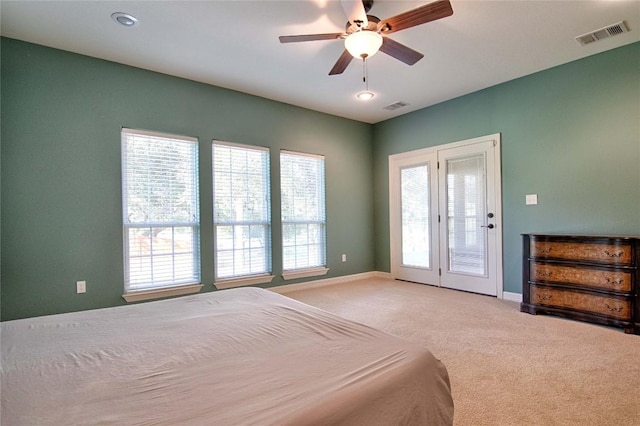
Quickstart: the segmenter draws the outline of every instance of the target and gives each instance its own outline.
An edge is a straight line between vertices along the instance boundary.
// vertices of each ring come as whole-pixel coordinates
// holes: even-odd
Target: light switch
[[[538,203],[537,194],[527,194],[525,198],[526,205],[535,205]]]
[[[77,281],[76,284],[77,288],[77,292],[78,294],[82,293],[86,293],[86,281]]]

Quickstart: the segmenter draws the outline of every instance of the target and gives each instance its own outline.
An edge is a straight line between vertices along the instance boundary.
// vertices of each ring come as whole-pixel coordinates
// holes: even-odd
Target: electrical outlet
[[[347,257],[346,254],[342,254],[342,262],[346,262],[347,261]]]
[[[78,281],[76,282],[77,292],[78,294],[85,293],[86,293],[86,281]]]
[[[528,194],[527,196],[526,194],[525,201],[526,205],[535,205],[538,203],[537,194]]]

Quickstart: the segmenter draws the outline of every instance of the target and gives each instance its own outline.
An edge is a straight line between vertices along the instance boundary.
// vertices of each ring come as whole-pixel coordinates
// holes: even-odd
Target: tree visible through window
[[[121,135],[122,147],[123,221],[125,249],[125,292],[196,283],[200,281],[198,177],[198,158],[197,139],[129,129],[123,129]]]

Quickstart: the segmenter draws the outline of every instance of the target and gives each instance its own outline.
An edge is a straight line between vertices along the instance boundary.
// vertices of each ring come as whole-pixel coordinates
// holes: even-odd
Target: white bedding
[[[427,349],[263,289],[246,287],[142,304],[4,322],[1,331],[2,402],[1,421],[2,426],[47,424],[56,426],[95,424],[132,425],[421,425],[450,425],[453,421],[453,405],[446,368]]]

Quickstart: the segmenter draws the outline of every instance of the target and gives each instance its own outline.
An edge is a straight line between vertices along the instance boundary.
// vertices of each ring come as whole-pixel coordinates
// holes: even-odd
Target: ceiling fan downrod
[[[368,71],[366,59],[367,55],[365,54],[362,55],[363,67],[363,83],[365,83],[365,90],[368,91]]]

